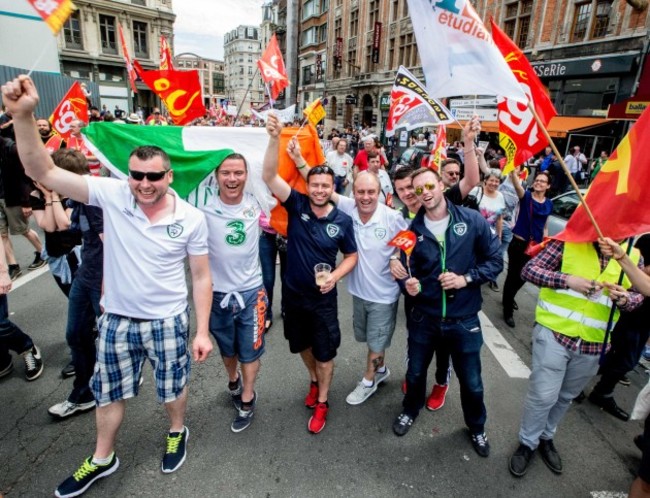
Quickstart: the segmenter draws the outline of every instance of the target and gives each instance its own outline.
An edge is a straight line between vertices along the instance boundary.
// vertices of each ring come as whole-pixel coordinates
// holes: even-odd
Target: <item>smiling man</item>
[[[288,213],[288,243],[287,260],[292,262],[287,269],[283,283],[283,301],[285,305],[284,331],[292,353],[300,353],[311,379],[310,390],[305,399],[305,406],[315,409],[308,423],[308,430],[315,435],[324,429],[329,408],[328,395],[333,375],[334,361],[340,342],[340,333],[338,317],[336,283],[354,268],[357,261],[357,248],[352,228],[352,219],[330,203],[334,187],[334,170],[328,166],[312,167],[307,176],[307,195],[294,191],[278,173],[279,137],[283,126],[274,114],[269,114],[266,127],[270,137],[264,161],[263,178],[274,195],[282,202]],[[332,270],[324,283],[317,286],[315,276],[315,265],[326,263]],[[336,268],[336,259],[339,251],[343,253],[343,261]],[[299,169],[305,168],[307,164],[298,164]]]
[[[125,412],[125,400],[137,395],[143,362],[148,358],[153,367],[158,401],[165,405],[171,423],[161,467],[163,473],[175,472],[185,461],[189,432],[184,423],[188,392],[187,387],[190,372],[189,319],[184,261],[189,258],[198,331],[192,345],[194,361],[205,361],[213,347],[207,329],[212,295],[207,243],[207,228],[203,214],[185,202],[169,187],[173,179],[169,157],[161,148],[149,146],[136,148],[129,157],[129,181],[76,175],[55,166],[39,136],[33,114],[40,98],[31,79],[23,75],[2,86],[3,102],[13,112],[18,150],[27,174],[45,187],[77,201],[103,208],[105,237],[103,314],[98,321],[97,361],[90,386],[96,401],[97,440],[94,454],[83,462],[79,469],[55,490],[57,498],[82,495],[96,480],[114,473],[120,465],[114,450],[114,443]]]
[[[265,315],[268,304],[259,257],[260,217],[262,210],[257,200],[252,194],[244,192],[248,174],[247,162],[241,154],[233,153],[225,158],[215,172],[218,185],[218,194],[208,188],[196,198],[203,199],[204,204],[198,207],[204,212],[208,224],[210,265],[213,285],[213,296],[210,323],[210,331],[217,343],[229,378],[228,389],[237,413],[230,427],[233,432],[241,432],[251,425],[257,398],[254,386],[264,349]],[[237,370],[241,364],[241,377]]]

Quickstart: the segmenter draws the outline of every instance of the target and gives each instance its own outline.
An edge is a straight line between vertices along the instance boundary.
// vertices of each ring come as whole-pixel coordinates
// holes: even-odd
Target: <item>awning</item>
[[[547,128],[551,137],[556,138],[562,138],[566,137],[568,133],[589,128],[607,123],[609,120],[604,118],[588,117],[555,116],[550,122]],[[481,131],[493,133],[498,133],[498,121],[483,121],[481,124]],[[451,123],[447,127],[457,129],[461,129],[457,123]]]

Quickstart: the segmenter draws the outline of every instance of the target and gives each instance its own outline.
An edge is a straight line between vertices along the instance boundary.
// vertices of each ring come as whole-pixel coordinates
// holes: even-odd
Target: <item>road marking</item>
[[[625,492],[603,491],[591,491],[590,494],[592,498],[628,498],[628,494]]]
[[[39,277],[45,273],[49,272],[49,267],[50,266],[46,265],[41,268],[36,270],[30,271],[26,276],[22,276],[15,280],[12,284],[12,288],[10,292],[15,290],[22,286]]]
[[[517,378],[528,379],[531,372],[527,365],[521,359],[499,331],[483,312],[479,312],[484,341],[494,356],[508,375],[512,378]]]

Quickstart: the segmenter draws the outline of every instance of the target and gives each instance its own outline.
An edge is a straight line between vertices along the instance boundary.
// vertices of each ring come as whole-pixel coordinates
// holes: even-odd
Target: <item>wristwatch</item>
[[[391,255],[389,259],[392,260],[398,261],[400,260],[399,256],[395,255]]]
[[[473,282],[473,280],[470,274],[468,273],[467,273],[463,275],[463,277],[466,281],[467,284],[469,284]]]

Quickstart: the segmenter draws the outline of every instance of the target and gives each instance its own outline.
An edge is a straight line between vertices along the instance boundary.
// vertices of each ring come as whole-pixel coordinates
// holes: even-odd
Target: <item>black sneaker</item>
[[[543,460],[550,470],[551,469],[554,473],[561,474],[562,472],[562,462],[558,452],[555,447],[552,439],[546,440],[540,439],[539,448],[538,448]]]
[[[92,463],[92,457],[85,460],[77,471],[70,477],[63,482],[55,491],[55,496],[59,498],[69,498],[78,496],[84,493],[97,480],[113,473],[119,468],[119,460],[114,453],[111,461],[105,465],[96,465]]]
[[[510,459],[509,464],[509,469],[512,474],[517,477],[522,477],[526,472],[529,466],[531,460],[534,454],[534,450],[521,443]]]
[[[231,425],[231,429],[233,433],[238,433],[244,430],[250,426],[254,415],[254,411],[257,399],[257,395],[258,394],[254,393],[254,397],[250,403],[242,403],[241,408],[238,409],[238,413],[236,417],[233,421]]]
[[[414,419],[405,413],[401,413],[395,420],[393,424],[393,429],[394,433],[398,436],[402,436],[406,434],[410,429],[414,421]]]
[[[485,431],[481,433],[476,433],[471,435],[471,439],[472,445],[477,454],[482,457],[488,457],[490,452],[490,446],[486,436]]]
[[[242,383],[241,374],[239,374],[238,379],[234,382],[228,382],[228,391],[230,395],[232,401],[235,408],[239,410],[241,405],[241,396],[243,388]]]
[[[35,270],[41,268],[47,264],[47,262],[41,258],[41,256],[39,252],[35,252],[35,257],[33,263],[28,266],[28,270]]]
[[[182,432],[170,433],[167,435],[166,442],[166,451],[162,461],[161,469],[163,473],[172,473],[182,466],[186,458],[186,444],[189,437],[189,430],[185,426]]]
[[[43,370],[43,362],[41,356],[40,350],[35,345],[25,353],[23,353],[23,357],[25,365],[25,376],[28,381],[32,381],[38,378],[42,374]]]
[[[75,367],[72,361],[66,365],[61,371],[61,375],[63,378],[67,378],[71,377],[75,375]]]
[[[20,276],[22,275],[22,270],[21,270],[19,265],[18,264],[14,264],[12,265],[8,265],[9,275],[11,280],[14,281]]]
[[[8,364],[5,366],[0,368],[0,378],[4,377],[10,374],[13,370],[13,361],[10,359]]]

